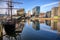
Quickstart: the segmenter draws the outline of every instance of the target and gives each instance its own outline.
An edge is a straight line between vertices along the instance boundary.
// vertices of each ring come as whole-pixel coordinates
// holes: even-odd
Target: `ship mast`
[[[13,8],[13,3],[16,4],[14,3],[20,4],[24,4],[21,2],[13,2],[13,0],[10,0],[6,1],[2,0],[1,2],[7,2],[8,8],[0,8],[1,9],[8,9],[8,17],[11,17],[11,22],[12,20],[12,9],[16,9],[18,8]]]
[[[8,0],[8,4],[7,2],[8,8],[8,17],[11,17],[11,22],[12,20],[12,6],[13,8],[12,4],[12,0]],[[10,16],[10,14],[11,14],[11,15]]]

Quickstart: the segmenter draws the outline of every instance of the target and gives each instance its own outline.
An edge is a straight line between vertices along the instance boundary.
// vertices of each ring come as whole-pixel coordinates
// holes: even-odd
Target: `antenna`
[[[9,17],[11,13],[11,22],[12,20],[12,9],[16,9],[18,8],[13,8],[13,4],[12,6],[13,2],[15,5],[15,3],[20,4],[24,4],[21,2],[14,2],[11,0],[6,1],[2,0],[0,1],[3,2],[7,2],[8,8],[0,8],[1,9],[8,9],[8,15]]]

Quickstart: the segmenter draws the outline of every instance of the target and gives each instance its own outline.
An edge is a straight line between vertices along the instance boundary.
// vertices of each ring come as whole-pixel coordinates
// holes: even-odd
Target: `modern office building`
[[[45,17],[47,18],[51,18],[51,11],[47,11]]]
[[[39,16],[40,12],[40,6],[37,6],[33,8],[32,11],[33,15],[35,16]]]

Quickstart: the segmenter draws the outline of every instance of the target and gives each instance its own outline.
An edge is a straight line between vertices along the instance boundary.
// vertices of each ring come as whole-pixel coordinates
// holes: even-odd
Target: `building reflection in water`
[[[30,26],[30,22],[31,22],[29,18],[27,21]]]
[[[38,20],[37,21],[33,21],[33,28],[36,30],[40,30],[40,24]]]
[[[17,31],[22,31],[24,27],[24,22],[20,22],[16,30]]]
[[[18,37],[17,35],[17,39],[20,40],[21,40],[21,34],[23,30],[25,22],[22,22],[22,20],[19,24],[19,25],[16,30],[18,32],[22,31],[21,32]]]

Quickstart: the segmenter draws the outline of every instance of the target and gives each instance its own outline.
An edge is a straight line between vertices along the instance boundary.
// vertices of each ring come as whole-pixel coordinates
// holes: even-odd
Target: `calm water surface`
[[[60,36],[56,33],[58,32],[54,30],[51,30],[51,27],[46,25],[47,24],[41,24],[37,21],[33,22],[29,22],[31,23],[25,22],[25,27],[24,27],[21,37],[22,35],[22,40],[60,40]]]
[[[21,38],[21,39],[18,40],[60,40],[60,35],[57,34],[57,31],[53,30],[51,30],[51,27],[46,25],[47,24],[42,23],[41,25],[39,22],[40,21],[37,21],[33,22],[25,22],[23,30],[21,34]],[[19,39],[20,37],[20,36],[18,37]]]

